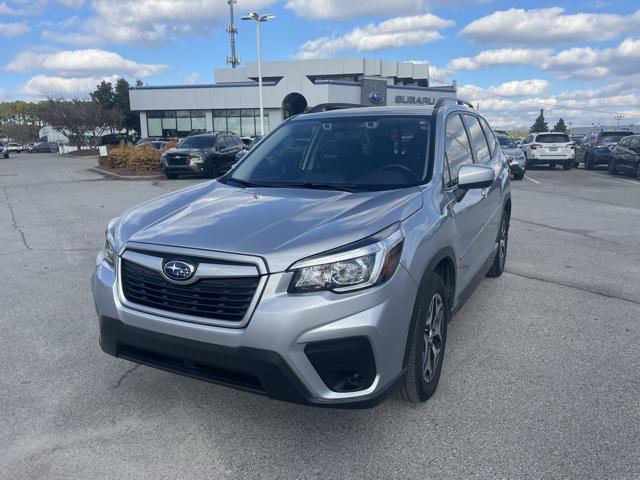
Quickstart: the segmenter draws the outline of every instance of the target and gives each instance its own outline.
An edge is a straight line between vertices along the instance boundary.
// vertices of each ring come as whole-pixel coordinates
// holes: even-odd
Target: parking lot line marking
[[[591,171],[585,170],[581,170],[582,172],[593,175],[596,175],[602,178],[607,178],[611,179],[615,181],[621,181],[626,183],[630,183],[636,185],[640,185],[640,181],[635,180],[626,178],[622,178],[617,176],[608,175],[606,171],[602,170]]]
[[[532,182],[539,185],[542,183],[532,178],[528,175],[525,175],[524,178],[531,181]]]

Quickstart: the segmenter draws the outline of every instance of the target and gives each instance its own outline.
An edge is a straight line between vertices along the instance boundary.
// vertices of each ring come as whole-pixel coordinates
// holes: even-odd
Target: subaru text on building
[[[425,401],[436,391],[445,354],[447,324],[484,276],[500,276],[505,266],[511,205],[509,168],[492,130],[482,117],[456,100],[442,99],[433,107],[376,107],[305,114],[289,119],[252,149],[229,173],[219,179],[165,195],[130,209],[110,222],[92,281],[102,349],[111,355],[181,374],[271,396],[277,399],[320,406],[365,407],[374,405],[393,392],[412,402]]]

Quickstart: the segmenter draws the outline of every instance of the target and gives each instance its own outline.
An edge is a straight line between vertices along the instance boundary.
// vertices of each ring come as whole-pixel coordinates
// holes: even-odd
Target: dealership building
[[[439,97],[456,95],[456,85],[430,87],[429,65],[407,62],[398,62],[354,58],[350,59],[274,61],[262,62],[264,119],[266,133],[290,116],[304,112],[308,108],[327,103],[343,103],[369,106],[392,105],[433,105]],[[183,137],[190,134],[212,131],[228,131],[247,137],[260,133],[258,73],[257,63],[251,62],[244,67],[216,69],[214,73],[216,83],[204,85],[150,86],[132,87],[130,91],[131,109],[140,113],[142,137]]]

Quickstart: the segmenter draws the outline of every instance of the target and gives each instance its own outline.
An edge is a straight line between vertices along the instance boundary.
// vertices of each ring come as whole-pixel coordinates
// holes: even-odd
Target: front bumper
[[[319,406],[364,408],[373,406],[384,400],[404,374],[404,352],[417,285],[402,265],[387,283],[359,292],[338,295],[328,292],[288,295],[287,290],[292,274],[286,272],[269,274],[258,303],[247,325],[242,328],[230,328],[183,321],[166,316],[154,315],[125,306],[120,301],[115,272],[103,263],[99,254],[92,284],[97,313],[100,319],[100,342],[104,351],[112,355],[177,373],[293,402]],[[371,347],[374,372],[371,384],[357,391],[340,392],[330,389],[304,349],[310,345],[355,338],[367,339]]]

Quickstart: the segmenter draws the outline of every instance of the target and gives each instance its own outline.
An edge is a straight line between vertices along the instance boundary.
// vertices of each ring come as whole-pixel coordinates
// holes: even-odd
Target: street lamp
[[[617,120],[617,124],[618,126],[620,125],[620,121],[624,118],[624,114],[616,114],[612,116]]]
[[[256,22],[256,32],[258,71],[259,89],[260,124],[261,135],[264,136],[264,113],[263,100],[262,83],[261,60],[260,30],[260,23],[262,23],[275,18],[275,15],[271,14],[265,14],[261,15],[256,12],[251,12],[246,15],[241,17],[242,20],[252,20]]]

